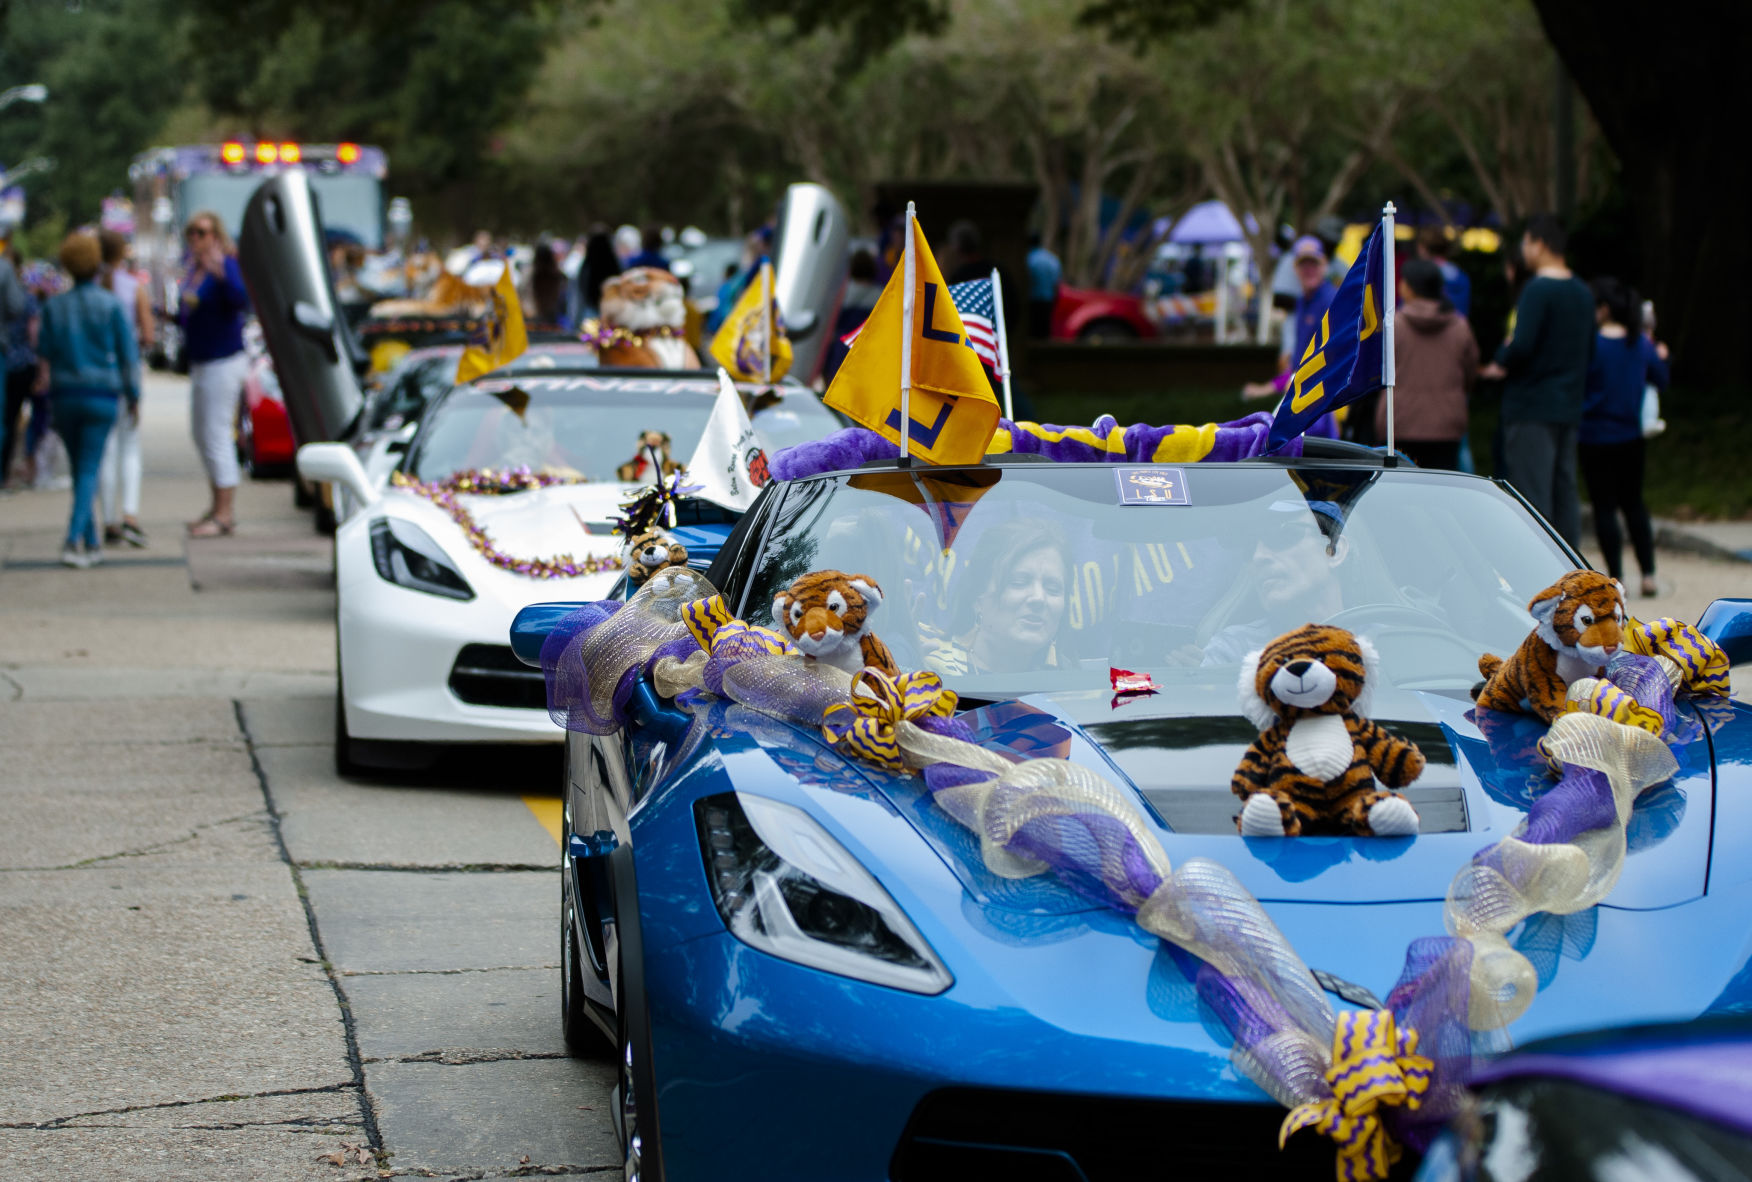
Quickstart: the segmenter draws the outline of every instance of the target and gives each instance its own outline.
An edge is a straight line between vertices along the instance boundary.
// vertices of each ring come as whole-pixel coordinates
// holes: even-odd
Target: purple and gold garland
[[[606,326],[596,319],[583,321],[578,338],[584,343],[592,345],[599,350],[612,346],[642,347],[648,338],[663,339],[686,339],[684,330],[668,325],[661,325],[639,332],[617,326]]]
[[[421,482],[397,470],[392,477],[392,484],[428,499],[451,517],[477,552],[494,567],[538,579],[569,578],[620,570],[623,563],[618,555],[588,556],[579,561],[567,553],[549,558],[520,558],[501,552],[458,499],[459,494],[484,496],[505,494],[555,486],[584,483],[587,478],[535,473],[526,467],[501,470],[489,468],[462,470],[438,482]]]

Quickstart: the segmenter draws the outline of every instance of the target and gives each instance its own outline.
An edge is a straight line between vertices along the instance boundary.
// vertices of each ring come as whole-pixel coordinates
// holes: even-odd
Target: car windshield
[[[861,472],[788,486],[739,602],[750,621],[769,623],[772,596],[810,569],[839,569],[873,576],[885,594],[874,625],[903,668],[934,668],[958,691],[977,698],[1108,686],[1110,666],[1149,672],[1163,684],[1222,686],[1212,705],[1230,713],[1241,660],[1277,635],[1312,621],[1344,626],[1375,641],[1387,677],[1400,688],[1463,692],[1477,680],[1481,652],[1512,653],[1531,626],[1524,604],[1573,564],[1521,504],[1488,482],[1455,474],[1335,466],[1216,465],[1189,469],[1020,464],[1000,467]],[[1132,473],[1130,500],[1122,504],[1120,473]]]
[[[619,479],[618,470],[637,457],[641,435],[651,430],[667,434],[670,457],[684,464],[692,454],[711,414],[717,391],[716,379],[708,376],[605,374],[532,375],[513,378],[492,377],[452,389],[433,407],[411,447],[403,469],[423,481],[441,480],[461,470],[526,466],[535,471],[602,481]],[[801,387],[778,387],[778,394],[758,396],[752,421],[766,451],[823,436],[840,425],[811,392]]]
[[[419,419],[432,399],[451,388],[462,351],[461,345],[417,350],[409,354],[386,376],[380,389],[374,393],[367,409],[367,430],[394,430]],[[533,346],[498,371],[502,374],[594,364],[596,350],[583,344],[556,344],[544,346]]]

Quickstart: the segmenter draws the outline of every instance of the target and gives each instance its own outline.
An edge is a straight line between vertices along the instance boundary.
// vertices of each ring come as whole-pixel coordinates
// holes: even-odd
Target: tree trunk
[[[1658,306],[1662,336],[1672,345],[1674,370],[1683,382],[1743,388],[1752,369],[1752,287],[1745,278],[1752,270],[1752,240],[1744,226],[1747,191],[1752,188],[1752,166],[1739,141],[1752,117],[1752,100],[1741,78],[1745,45],[1752,41],[1752,4],[1713,5],[1687,0],[1653,8],[1626,0],[1534,0],[1549,38],[1585,98],[1621,165],[1621,177],[1637,229],[1642,268],[1632,279]]]

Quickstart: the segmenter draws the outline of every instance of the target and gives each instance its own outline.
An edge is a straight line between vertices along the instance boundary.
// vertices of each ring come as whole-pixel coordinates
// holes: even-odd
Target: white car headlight
[[[370,543],[374,567],[382,578],[399,586],[443,597],[466,601],[474,599],[475,593],[435,540],[417,525],[392,518],[378,517],[370,523]]]
[[[928,995],[942,993],[954,979],[893,898],[857,860],[807,813],[793,806],[754,795],[727,793],[697,800],[695,811],[707,873],[716,905],[731,933],[754,948],[803,965],[877,984]]]

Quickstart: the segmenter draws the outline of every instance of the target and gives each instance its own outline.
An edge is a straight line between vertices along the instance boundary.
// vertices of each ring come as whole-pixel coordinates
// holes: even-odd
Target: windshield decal
[[[1190,504],[1183,470],[1177,468],[1139,467],[1122,467],[1115,470],[1120,505],[1172,505],[1185,506]]]

